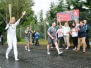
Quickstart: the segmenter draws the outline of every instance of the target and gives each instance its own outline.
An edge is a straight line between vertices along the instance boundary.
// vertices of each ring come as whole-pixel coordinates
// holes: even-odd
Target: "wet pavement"
[[[71,48],[68,50],[63,49],[64,53],[63,54],[58,56],[57,51],[56,52],[55,48],[50,50],[51,54],[49,55],[47,55],[46,50],[46,46],[31,46],[31,50],[30,52],[26,51],[25,52],[24,45],[18,45],[19,59],[21,59],[17,62],[14,60],[13,49],[10,53],[9,58],[7,61],[5,58],[5,53],[7,46],[5,45],[1,46],[3,45],[0,45],[0,68],[91,68],[91,48],[89,51],[88,49],[86,53],[82,53],[82,51],[76,52],[71,49],[73,48]]]

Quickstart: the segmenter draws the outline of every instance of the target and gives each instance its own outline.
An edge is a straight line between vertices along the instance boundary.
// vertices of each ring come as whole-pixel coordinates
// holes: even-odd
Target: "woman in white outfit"
[[[6,51],[6,59],[10,58],[8,56],[10,51],[11,51],[13,45],[14,53],[15,61],[18,61],[19,60],[18,57],[17,44],[16,31],[16,27],[19,23],[21,19],[22,17],[23,19],[24,14],[25,16],[26,11],[24,11],[23,13],[22,11],[22,16],[21,17],[16,23],[15,21],[15,17],[12,17],[10,21],[7,25],[5,29],[6,31],[7,29],[7,39],[8,47]]]
[[[66,49],[69,49],[70,45],[69,39],[70,37],[69,32],[70,34],[70,26],[69,28],[68,22],[66,22],[63,27],[63,32],[65,45],[67,45]]]

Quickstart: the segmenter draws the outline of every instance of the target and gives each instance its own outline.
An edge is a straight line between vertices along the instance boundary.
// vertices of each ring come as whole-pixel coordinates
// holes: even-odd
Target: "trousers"
[[[12,49],[13,46],[14,52],[14,56],[16,60],[18,56],[17,44],[17,40],[15,35],[15,38],[14,36],[10,37],[12,36],[7,36],[7,39],[8,47],[6,51],[6,53],[7,57]]]
[[[80,43],[82,43],[83,47],[83,52],[87,51],[86,50],[87,45],[86,44],[86,40],[85,42],[86,37],[81,37],[83,38],[78,38],[78,48],[77,49],[79,52],[80,48]]]
[[[70,47],[69,36],[64,36],[64,41],[66,46],[67,44],[67,47]]]

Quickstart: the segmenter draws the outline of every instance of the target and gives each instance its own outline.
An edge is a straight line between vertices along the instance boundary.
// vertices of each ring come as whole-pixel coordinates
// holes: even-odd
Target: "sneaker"
[[[47,54],[50,55],[50,52],[48,50]]]
[[[77,53],[79,50],[76,50]]]
[[[10,58],[8,56],[8,55],[6,55],[6,59]]]
[[[27,50],[30,51],[30,49]]]
[[[58,49],[62,49],[64,48],[60,48]]]
[[[76,48],[75,48],[71,50],[76,50]]]
[[[70,48],[68,47],[65,49],[68,50]]]
[[[25,46],[25,50],[27,50],[27,46]]]
[[[61,51],[57,54],[59,55],[63,53],[63,51]]]
[[[53,48],[55,47],[50,47]]]
[[[84,53],[87,51],[83,50],[83,54]]]
[[[15,61],[19,61],[19,59],[15,59]]]

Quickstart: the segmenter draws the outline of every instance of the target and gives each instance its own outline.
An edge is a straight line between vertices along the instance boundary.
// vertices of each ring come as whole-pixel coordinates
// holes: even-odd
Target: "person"
[[[77,48],[78,42],[78,28],[76,27],[76,23],[74,22],[73,21],[72,26],[71,33],[73,41],[74,47],[73,51],[74,50],[78,49]]]
[[[1,44],[1,35],[0,37],[0,46]]]
[[[76,51],[78,52],[80,49],[80,43],[82,43],[83,47],[83,53],[86,52],[86,40],[85,42],[86,36],[86,28],[83,21],[80,21],[80,25],[78,31],[78,46]]]
[[[47,50],[47,54],[50,55],[50,46],[53,42],[55,44],[58,54],[59,55],[63,53],[63,51],[60,51],[58,45],[57,40],[56,27],[55,29],[56,24],[57,23],[53,22],[51,27],[49,28],[48,29],[48,33],[47,31],[48,35],[48,41]]]
[[[32,36],[32,45],[36,44],[35,43],[35,31],[33,31]]]
[[[88,23],[87,25],[87,20],[83,20],[84,24],[86,28],[86,41],[87,49],[90,49],[89,40],[89,35],[90,27]]]
[[[69,28],[68,22],[66,22],[63,27],[63,33],[65,45],[67,46],[66,49],[66,50],[69,49],[70,45],[69,38],[70,40],[70,34],[69,36],[70,30],[70,26]]]
[[[7,25],[5,29],[6,31],[7,29],[7,39],[8,47],[6,51],[6,59],[10,58],[9,57],[9,54],[12,48],[13,45],[14,53],[15,61],[18,61],[19,60],[18,57],[17,44],[16,31],[16,27],[19,23],[21,19],[22,17],[23,19],[24,14],[25,16],[26,11],[24,11],[23,13],[22,11],[22,16],[21,17],[18,21],[15,22],[15,17],[11,17],[10,21]]]
[[[78,28],[80,24],[79,23],[77,19],[74,20],[74,21],[76,25],[76,28]]]
[[[1,35],[1,45],[3,45],[3,35]]]
[[[59,29],[57,31],[59,42],[59,49],[63,49],[63,43],[62,45],[63,39],[63,30],[62,25],[59,25]]]
[[[39,37],[40,35],[38,31],[35,33],[35,37],[36,43],[35,41],[35,46],[39,46]]]
[[[27,27],[25,31],[25,35],[26,43],[25,50],[26,50],[30,51],[30,33],[32,33],[32,29],[31,31],[29,27]]]

